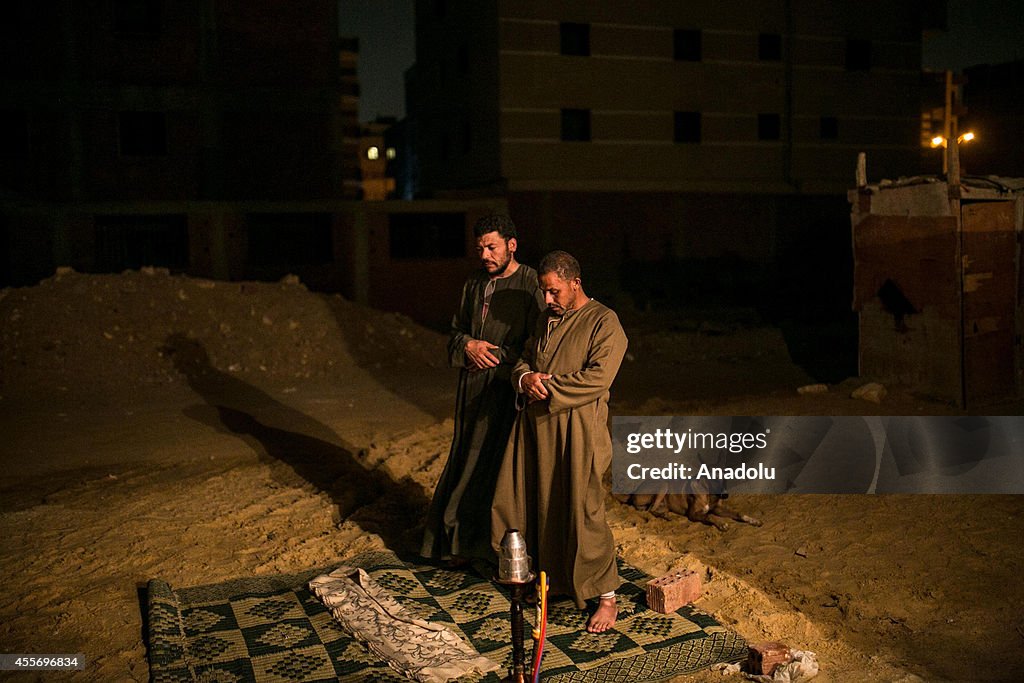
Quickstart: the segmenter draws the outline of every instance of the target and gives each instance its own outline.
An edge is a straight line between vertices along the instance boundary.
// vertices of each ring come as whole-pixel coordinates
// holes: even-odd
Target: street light
[[[957,136],[956,140],[958,144],[972,141],[977,137],[972,131],[968,131]],[[943,136],[939,135],[932,138],[931,143],[932,148],[947,147],[947,139]],[[943,175],[947,174],[949,165],[949,157],[948,153],[943,153]]]
[[[973,141],[976,137],[973,132],[968,131],[958,136],[957,139],[958,144]],[[940,135],[941,136],[936,136],[931,139],[931,146],[934,148],[947,146],[947,142],[946,138]]]

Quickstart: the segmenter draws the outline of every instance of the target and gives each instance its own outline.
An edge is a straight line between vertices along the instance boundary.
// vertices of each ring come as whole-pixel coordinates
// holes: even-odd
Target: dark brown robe
[[[495,552],[506,529],[517,528],[523,532],[536,570],[548,572],[552,594],[569,594],[581,608],[585,600],[616,589],[620,582],[616,569],[614,539],[605,518],[605,491],[601,479],[611,463],[612,445],[607,425],[609,390],[625,354],[628,341],[615,312],[593,299],[564,317],[547,338],[546,320],[542,316],[521,360],[512,371],[513,381],[529,370],[552,374],[547,383],[550,399],[530,404],[518,414],[498,480],[493,506],[492,545]]]
[[[425,557],[445,559],[455,556],[495,560],[490,543],[491,502],[498,472],[515,416],[515,393],[509,381],[511,367],[518,359],[544,307],[536,271],[521,263],[514,274],[496,280],[486,319],[482,318],[482,299],[489,277],[483,270],[471,276],[464,285],[460,307],[453,318],[448,348],[450,366],[461,368],[457,391],[454,433],[448,460],[437,485],[427,516],[421,553]],[[492,351],[501,361],[498,367],[476,371],[466,369],[465,345],[471,339],[485,340],[500,347]]]

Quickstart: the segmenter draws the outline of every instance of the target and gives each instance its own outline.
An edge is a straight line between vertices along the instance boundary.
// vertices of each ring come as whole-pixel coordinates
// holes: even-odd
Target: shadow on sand
[[[372,310],[335,296],[325,298],[328,307],[336,320],[352,358],[360,368],[372,375],[375,381],[392,393],[438,420],[451,417],[454,404],[458,373],[447,366],[446,329],[441,336],[435,331],[427,331],[409,318],[396,314]]]
[[[365,467],[359,458],[366,453],[345,442],[327,425],[278,401],[263,391],[213,367],[205,348],[199,341],[182,334],[173,334],[166,339],[164,350],[171,358],[177,370],[186,377],[191,387],[206,403],[185,408],[184,415],[224,433],[234,434],[252,448],[261,462],[267,464],[275,481],[283,486],[300,487],[307,485],[327,494],[337,506],[339,519],[352,519],[368,532],[379,534],[389,548],[400,552],[401,536],[422,519],[429,502],[427,494],[420,485],[408,480],[396,481],[385,473]],[[388,510],[400,510],[404,519],[375,520],[373,515],[361,515],[361,508],[383,499],[399,501],[399,505],[389,505]]]

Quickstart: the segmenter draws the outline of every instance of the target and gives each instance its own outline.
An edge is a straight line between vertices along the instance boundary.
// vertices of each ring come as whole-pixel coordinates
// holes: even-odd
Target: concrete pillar
[[[353,291],[352,291],[354,302],[364,305],[369,305],[370,253],[370,245],[369,224],[366,211],[360,206],[354,213],[351,260]]]

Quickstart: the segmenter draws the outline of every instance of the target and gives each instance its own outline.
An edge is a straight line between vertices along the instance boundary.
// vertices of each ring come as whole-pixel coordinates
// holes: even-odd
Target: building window
[[[440,144],[441,159],[446,162],[451,158],[451,142],[450,137],[447,131],[441,133]]]
[[[367,159],[372,160],[378,160],[380,156],[380,149],[376,146],[370,146],[366,151],[366,155]]]
[[[6,39],[23,39],[27,34],[29,7],[29,3],[15,2],[17,3],[9,3],[4,12],[4,21],[0,23],[0,34]]]
[[[848,39],[846,45],[845,66],[847,71],[866,71],[871,69],[871,44],[869,40],[857,39]]]
[[[178,214],[158,215],[98,215],[94,216],[95,236],[95,267],[98,272],[117,272],[149,266],[165,267],[179,271],[186,269],[189,263],[189,245],[186,216]]]
[[[820,135],[821,139],[832,140],[836,140],[839,136],[838,119],[833,116],[823,116],[820,120]]]
[[[460,130],[461,151],[463,155],[468,155],[472,150],[472,129],[471,124],[467,121],[463,121]]]
[[[758,56],[760,61],[780,61],[782,57],[782,47],[781,36],[778,34],[763,33],[759,35],[758,48]]]
[[[781,128],[780,115],[772,113],[758,115],[758,140],[779,140],[781,137]]]
[[[167,142],[166,115],[162,112],[119,112],[119,134],[120,152],[122,156],[165,156],[167,152]]]
[[[395,147],[387,147],[385,154],[387,160],[394,160],[397,155]]]
[[[560,24],[560,49],[562,55],[577,56],[590,56],[590,25],[583,23],[570,23],[564,22]]]
[[[677,143],[699,143],[701,140],[701,117],[700,112],[684,112],[678,111],[674,113],[674,141]]]
[[[466,44],[462,44],[458,47],[456,56],[457,70],[460,75],[465,75],[469,73],[470,65],[468,47]]]
[[[261,213],[245,215],[248,262],[255,266],[268,267],[323,265],[334,261],[333,243],[333,219],[330,213]]]
[[[159,0],[114,0],[114,24],[115,30],[118,34],[155,36],[159,34],[161,29],[161,9]]]
[[[702,55],[702,35],[700,30],[675,29],[673,38],[674,48],[674,59],[678,61],[701,61]]]
[[[392,259],[454,259],[466,257],[466,219],[464,213],[390,213],[389,218],[389,254]]]
[[[591,131],[590,118],[591,113],[589,109],[561,109],[561,139],[564,141],[591,141]]]
[[[0,158],[7,159],[27,159],[29,144],[28,121],[26,112],[16,110],[0,110]]]

